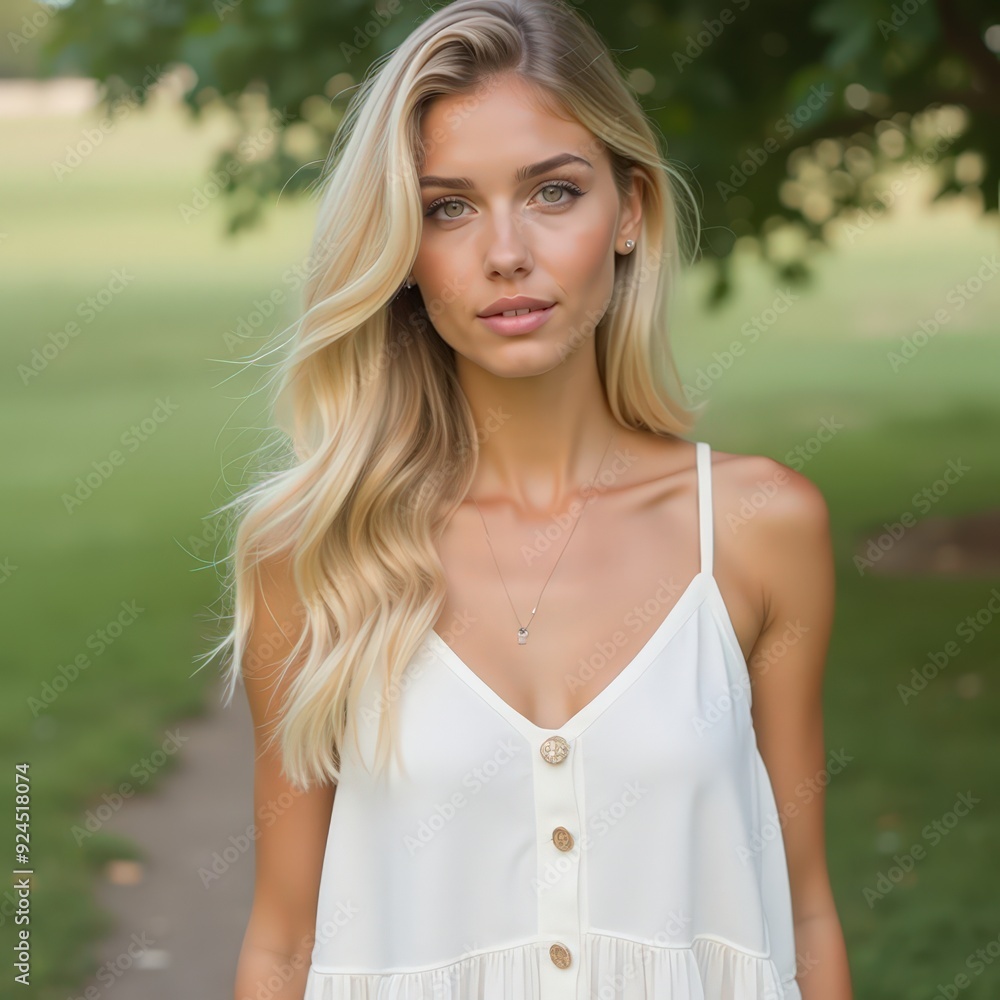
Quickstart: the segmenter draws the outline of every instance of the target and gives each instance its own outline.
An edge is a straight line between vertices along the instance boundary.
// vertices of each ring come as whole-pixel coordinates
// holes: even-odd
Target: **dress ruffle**
[[[634,1000],[801,1000],[801,992],[794,977],[783,981],[772,959],[745,952],[715,938],[696,938],[689,948],[660,946],[592,932],[585,937],[584,964],[589,973],[589,985],[581,988],[581,995]],[[475,954],[450,964],[429,969],[391,973],[332,973],[310,968],[303,1000],[541,1000],[539,963],[550,962],[547,943],[533,942],[523,945]]]
[[[618,1000],[746,1000],[801,1000],[801,993],[794,978],[783,982],[773,960],[745,952],[717,939],[696,937],[690,948],[663,947],[606,935],[592,934],[587,936],[590,947],[589,962],[591,995],[610,996]]]

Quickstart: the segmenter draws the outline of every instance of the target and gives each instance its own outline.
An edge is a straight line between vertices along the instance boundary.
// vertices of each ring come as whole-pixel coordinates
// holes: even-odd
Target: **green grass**
[[[94,969],[90,951],[105,926],[90,893],[103,861],[124,852],[100,835],[77,848],[70,831],[88,807],[130,775],[131,765],[160,744],[173,719],[201,711],[214,670],[195,673],[194,657],[204,650],[219,581],[188,553],[210,509],[225,500],[263,419],[260,400],[239,404],[261,375],[237,372],[223,334],[307,254],[312,210],[283,202],[262,230],[234,244],[221,240],[218,203],[186,225],[175,208],[198,184],[223,124],[195,133],[166,111],[130,119],[62,183],[40,168],[78,139],[83,125],[70,119],[8,122],[1,186],[6,336],[0,340],[0,406],[6,453],[1,557],[17,568],[0,587],[5,617],[5,697],[0,704],[0,732],[9,759],[31,764],[35,997],[62,1000]],[[839,428],[801,467],[829,500],[835,536],[839,591],[826,694],[828,745],[855,758],[828,789],[828,846],[832,876],[850,950],[857,995],[924,1000],[965,970],[966,957],[996,939],[1000,921],[994,846],[1000,827],[997,756],[991,738],[999,714],[998,623],[993,620],[918,697],[903,706],[895,687],[988,601],[993,580],[901,579],[858,573],[852,561],[859,543],[913,507],[913,495],[939,477],[950,458],[962,458],[972,469],[935,503],[932,515],[957,515],[997,506],[1000,495],[997,313],[1000,285],[988,285],[896,375],[885,357],[997,248],[994,230],[960,212],[937,211],[881,226],[818,260],[815,283],[712,385],[710,409],[694,433],[721,450],[769,454],[784,461],[829,419]],[[675,323],[675,348],[687,378],[741,337],[743,323],[764,310],[778,292],[770,275],[746,258],[737,300],[709,315],[695,304],[708,276],[698,269],[687,276]],[[135,279],[38,377],[23,383],[16,370],[120,267]],[[983,800],[877,905],[868,906],[862,892],[968,789]],[[61,497],[116,447],[127,428],[152,413],[158,399],[170,399],[177,409],[70,515]],[[36,717],[29,704],[79,654],[91,654],[88,667]],[[112,644],[95,654],[87,641],[131,600],[144,609]],[[962,1000],[1000,993],[1000,962],[973,978]]]

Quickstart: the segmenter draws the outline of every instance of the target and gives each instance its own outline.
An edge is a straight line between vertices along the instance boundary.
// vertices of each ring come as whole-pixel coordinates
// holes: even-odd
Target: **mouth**
[[[555,303],[545,307],[514,309],[487,316],[479,316],[480,321],[496,333],[503,335],[513,335],[527,333],[536,329],[546,322],[555,308]]]
[[[531,312],[543,311],[544,309],[551,308],[549,305],[544,307],[539,307],[508,310],[498,313],[494,313],[489,315],[497,315],[507,317],[525,315]]]
[[[534,311],[542,311],[554,305],[553,301],[525,295],[499,298],[483,312],[478,314],[479,318],[488,318],[494,315],[500,315],[508,317],[525,314]]]

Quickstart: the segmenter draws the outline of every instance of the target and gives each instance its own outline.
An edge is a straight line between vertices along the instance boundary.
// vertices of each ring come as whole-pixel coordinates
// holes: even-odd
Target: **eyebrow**
[[[577,163],[593,169],[592,163],[579,156],[566,152],[531,165],[521,167],[516,170],[514,177],[515,182],[519,183],[534,176],[547,172],[568,163]],[[428,175],[419,177],[419,184],[421,188],[430,187],[441,187],[470,190],[474,187],[472,181],[467,178]]]

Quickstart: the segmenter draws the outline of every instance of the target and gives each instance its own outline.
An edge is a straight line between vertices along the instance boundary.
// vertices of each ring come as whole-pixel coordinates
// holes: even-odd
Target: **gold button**
[[[557,942],[551,945],[549,951],[552,962],[559,968],[565,969],[569,967],[571,961],[570,952],[563,944]]]
[[[559,826],[553,832],[552,840],[557,848],[561,851],[568,851],[573,847],[574,839],[571,834],[566,828]]]
[[[541,744],[540,751],[542,758],[550,764],[559,764],[568,756],[569,750],[569,746],[566,740],[560,736],[551,736]]]

